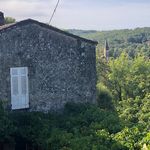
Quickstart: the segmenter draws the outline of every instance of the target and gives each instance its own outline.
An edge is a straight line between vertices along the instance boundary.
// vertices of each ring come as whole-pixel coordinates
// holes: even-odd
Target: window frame
[[[20,109],[24,109],[29,108],[29,85],[28,81],[29,83],[28,74],[28,67],[13,67],[11,68],[10,69],[11,86],[11,109],[13,110]],[[18,79],[17,83],[19,84],[17,84],[18,96],[16,93],[16,95],[12,92],[14,92],[14,87],[15,89],[13,82],[13,78],[16,77],[17,77],[17,81]],[[26,93],[23,94],[22,90],[24,85],[23,86],[21,79],[22,81],[22,77],[25,77],[25,84],[26,90],[25,88]],[[13,71],[16,70],[16,74],[13,74]],[[18,98],[18,102],[17,100]],[[23,71],[25,72],[22,72]]]

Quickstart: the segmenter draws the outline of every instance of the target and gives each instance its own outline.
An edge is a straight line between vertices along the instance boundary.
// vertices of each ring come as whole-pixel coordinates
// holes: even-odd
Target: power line
[[[49,25],[50,25],[56,11],[59,4],[60,0],[58,0],[53,12],[51,17],[49,21]]]

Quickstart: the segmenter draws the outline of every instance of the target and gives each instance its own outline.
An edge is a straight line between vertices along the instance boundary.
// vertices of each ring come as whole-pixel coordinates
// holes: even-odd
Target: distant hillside
[[[97,48],[100,53],[102,53],[104,47],[104,43],[105,39],[107,39],[109,44],[110,49],[110,53],[111,57],[117,57],[122,51],[126,51],[131,57],[133,57],[138,53],[143,53],[147,56],[150,57],[150,42],[147,41],[150,41],[150,27],[144,27],[146,28],[142,28],[130,29],[118,30],[106,31],[82,30],[78,30],[72,29],[67,31],[69,32],[79,36],[94,40],[97,40],[99,43],[98,48]]]

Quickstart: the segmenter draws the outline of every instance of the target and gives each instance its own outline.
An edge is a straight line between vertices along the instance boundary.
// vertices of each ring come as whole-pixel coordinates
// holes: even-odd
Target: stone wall
[[[95,49],[95,45],[79,39],[69,36],[63,34],[43,27],[34,23],[30,23],[23,26],[15,26],[9,29],[0,32],[0,99],[8,101],[9,105],[7,106],[10,108],[10,68],[13,67],[28,67],[29,73],[29,91],[30,111],[42,111],[57,110],[63,108],[66,102],[84,102],[96,103],[96,80]]]

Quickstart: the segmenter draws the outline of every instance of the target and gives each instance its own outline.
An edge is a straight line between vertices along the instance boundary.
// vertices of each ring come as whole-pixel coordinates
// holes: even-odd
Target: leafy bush
[[[140,150],[141,148],[140,141],[141,141],[143,136],[141,132],[137,127],[135,127],[129,128],[128,127],[124,128],[120,133],[119,131],[116,135],[115,133],[114,139],[118,141],[120,141],[121,144],[127,147],[128,147],[128,149],[132,150],[136,149],[134,150]]]
[[[7,142],[7,141],[12,143],[14,142],[14,138],[13,140],[12,136],[14,133],[16,129],[15,126],[14,126],[12,121],[10,117],[6,111],[4,110],[3,105],[1,100],[0,103],[0,142]]]
[[[114,110],[114,108],[112,100],[112,96],[110,92],[104,85],[100,84],[98,84],[97,87],[97,98],[98,106],[103,109]]]
[[[113,145],[117,145],[114,147],[121,147],[121,145],[111,137],[112,132],[114,134],[121,130],[121,126],[119,122],[119,119],[116,113],[112,111],[101,109],[99,107],[86,104],[67,104],[63,114],[45,114],[37,112],[10,112],[7,117],[7,122],[9,121],[14,126],[10,126],[8,131],[8,128],[3,128],[0,133],[0,137],[10,137],[17,143],[27,143],[31,145],[40,147],[44,150],[52,149],[53,150],[75,150],[79,149],[84,150],[110,150]],[[4,127],[4,122],[2,122],[2,127]],[[4,114],[1,115],[4,117]],[[7,132],[10,131],[14,131],[12,132]]]
[[[63,114],[45,114],[37,112],[14,112],[6,113],[1,107],[0,111],[1,115],[0,122],[1,127],[0,130],[0,142],[10,142],[14,141],[15,143],[22,142],[27,143],[31,145],[40,147],[44,150],[75,150],[79,149],[84,150],[140,150],[145,144],[148,148],[150,144],[149,127],[149,118],[146,117],[149,113],[149,95],[144,99],[140,99],[138,96],[135,100],[131,99],[124,101],[122,101],[118,104],[117,109],[118,113],[114,110],[102,109],[96,106],[87,104],[67,104]],[[134,114],[136,117],[136,121],[133,121],[132,116],[134,119]],[[133,109],[132,111],[131,106]]]

